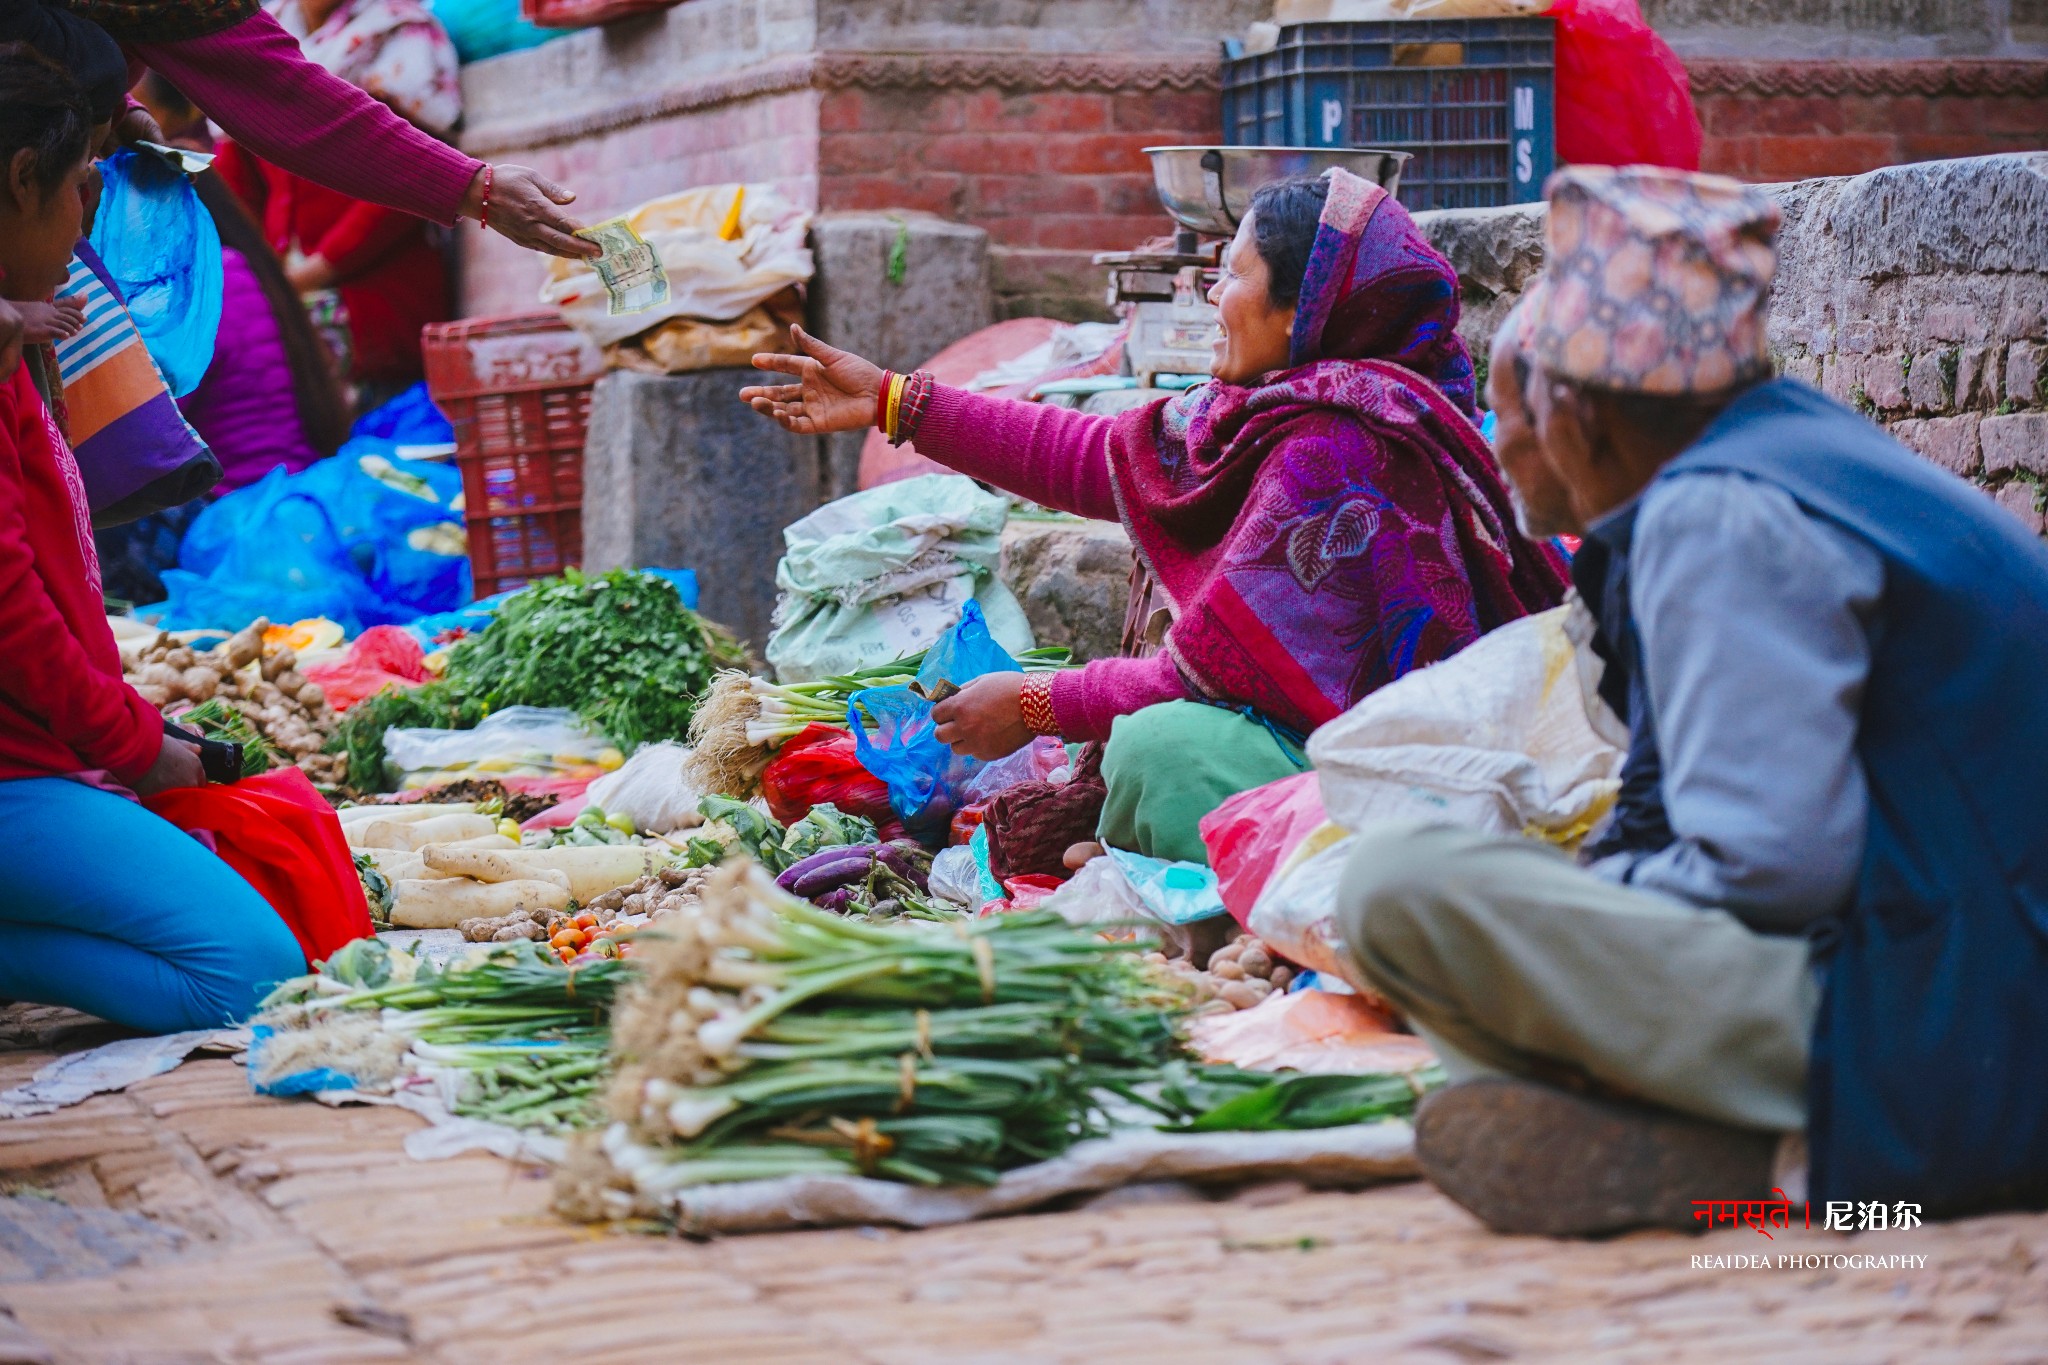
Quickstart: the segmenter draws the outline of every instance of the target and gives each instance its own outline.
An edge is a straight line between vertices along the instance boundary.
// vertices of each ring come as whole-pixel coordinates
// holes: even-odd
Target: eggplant
[[[823,894],[815,903],[821,908],[836,913],[846,913],[853,905],[858,888],[851,885],[843,885]]]
[[[890,841],[879,846],[876,853],[877,860],[910,883],[921,894],[929,891],[928,879],[933,857],[920,845],[910,839]]]
[[[870,861],[878,845],[867,844],[863,845],[844,845],[829,847],[810,855],[787,868],[777,878],[777,884],[782,890],[805,894],[797,889],[797,883],[814,870],[846,860],[854,854]]]
[[[865,880],[874,866],[874,856],[871,849],[859,849],[839,861],[827,863],[813,868],[795,881],[789,889],[796,895],[809,900],[838,887]]]

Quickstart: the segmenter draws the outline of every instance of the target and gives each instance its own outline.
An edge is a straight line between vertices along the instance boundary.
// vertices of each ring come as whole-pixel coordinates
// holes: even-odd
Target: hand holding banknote
[[[667,275],[654,248],[622,217],[578,230],[578,237],[598,244],[603,253],[592,263],[606,289],[609,299],[608,314],[614,316],[647,311],[669,301],[670,289]]]

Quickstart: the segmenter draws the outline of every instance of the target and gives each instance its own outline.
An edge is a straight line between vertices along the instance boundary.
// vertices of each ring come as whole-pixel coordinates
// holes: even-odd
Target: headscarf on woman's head
[[[1450,263],[1430,246],[1406,210],[1381,187],[1338,168],[1328,172],[1329,189],[1304,277],[1290,344],[1290,364],[1297,367],[1321,360],[1384,360],[1399,364],[1430,380],[1468,414],[1476,412],[1474,370],[1467,347],[1457,333],[1460,305],[1458,278]]]
[[[1564,579],[1558,556],[1521,536],[1497,465],[1474,424],[1473,366],[1456,328],[1459,312],[1457,275],[1394,199],[1354,176],[1334,171],[1296,309],[1293,366],[1247,387],[1215,382],[1118,418],[1111,437],[1111,469],[1124,524],[1176,614],[1166,646],[1196,696],[1259,713],[1303,733],[1331,718],[1384,683],[1454,653],[1486,630],[1561,601]]]

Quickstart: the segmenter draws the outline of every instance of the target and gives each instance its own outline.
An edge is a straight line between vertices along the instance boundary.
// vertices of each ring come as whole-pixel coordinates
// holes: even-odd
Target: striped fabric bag
[[[221,479],[221,466],[204,441],[183,417],[104,266],[88,243],[78,242],[61,296],[82,296],[86,304],[83,330],[56,346],[71,444],[82,473],[96,527],[117,526],[186,502],[207,492]]]

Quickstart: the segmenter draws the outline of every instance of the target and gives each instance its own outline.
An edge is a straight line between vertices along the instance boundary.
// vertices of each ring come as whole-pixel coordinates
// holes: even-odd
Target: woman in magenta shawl
[[[1458,279],[1399,204],[1377,186],[1340,171],[1262,188],[1225,255],[1223,276],[1211,293],[1223,325],[1209,384],[1111,418],[935,387],[892,435],[954,469],[1043,505],[1124,524],[1172,621],[1151,657],[1098,660],[1075,672],[982,677],[936,708],[939,737],[963,752],[994,759],[1047,732],[1071,740],[1105,740],[1103,841],[1160,857],[1207,861],[1194,824],[1230,794],[1300,770],[1304,736],[1390,680],[1451,655],[1494,627],[1559,603],[1566,579],[1557,553],[1522,536],[1495,460],[1476,428],[1474,366],[1458,333]],[[804,356],[757,356],[756,366],[796,376],[798,383],[750,388],[741,396],[791,430],[812,435],[874,423],[885,372],[798,332]]]

